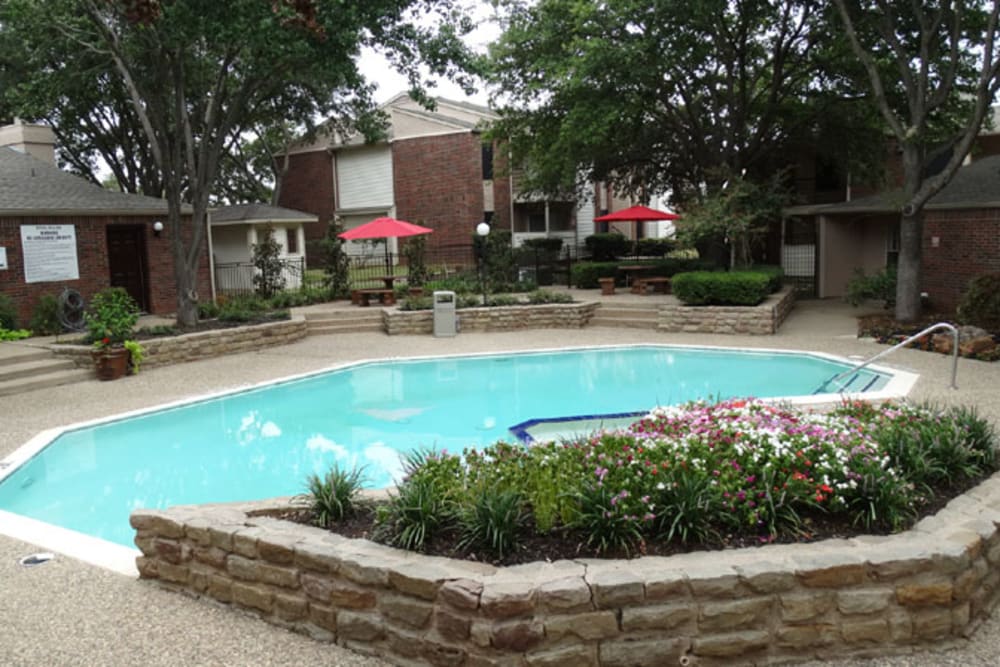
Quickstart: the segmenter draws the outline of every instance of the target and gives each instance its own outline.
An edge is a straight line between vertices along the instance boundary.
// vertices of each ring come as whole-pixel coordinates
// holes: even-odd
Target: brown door
[[[143,312],[149,312],[148,287],[148,273],[145,240],[145,228],[140,225],[107,226],[108,261],[111,287],[123,287],[135,301]]]

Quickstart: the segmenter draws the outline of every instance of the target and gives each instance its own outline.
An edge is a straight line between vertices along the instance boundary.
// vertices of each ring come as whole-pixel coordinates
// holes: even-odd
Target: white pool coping
[[[351,367],[369,364],[513,355],[528,355],[644,347],[674,349],[738,352],[759,355],[783,354],[814,357],[851,366],[860,365],[858,361],[827,353],[777,348],[750,348],[680,344],[638,343],[625,345],[607,345],[549,348],[515,351],[403,357],[386,357],[338,363],[321,369],[194,396],[149,407],[45,430],[39,433],[0,462],[0,483],[25,463],[66,432],[152,413],[304,379]],[[0,534],[124,575],[139,576],[134,559],[141,554],[139,550],[0,509]],[[871,364],[866,369],[890,376],[887,385],[878,391],[855,393],[830,393],[762,399],[770,402],[817,407],[832,406],[847,400],[864,400],[876,402],[905,399],[919,378],[918,374],[903,369]]]

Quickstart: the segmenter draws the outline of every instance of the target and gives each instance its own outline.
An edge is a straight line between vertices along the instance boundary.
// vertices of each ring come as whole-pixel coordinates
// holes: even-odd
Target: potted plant
[[[130,339],[133,329],[139,318],[139,307],[123,288],[111,287],[100,291],[92,297],[85,319],[90,339],[93,345],[92,357],[93,357],[99,380],[113,380],[122,377],[127,371],[129,352],[125,345],[126,340]]]

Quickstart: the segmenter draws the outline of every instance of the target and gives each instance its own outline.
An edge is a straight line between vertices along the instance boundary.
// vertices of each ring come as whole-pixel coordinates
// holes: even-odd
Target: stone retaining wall
[[[457,310],[460,332],[482,332],[553,328],[582,328],[588,324],[599,304],[595,302],[560,304],[543,304],[527,306],[472,308]],[[391,307],[382,310],[384,329],[388,335],[419,334],[433,334],[433,311],[402,311]]]
[[[304,338],[307,333],[307,322],[300,316],[294,316],[288,320],[157,338],[140,341],[145,351],[142,368],[146,368],[220,356],[288,344]],[[91,347],[79,345],[53,345],[49,348],[57,355],[71,358],[79,368],[93,368],[94,363],[91,357]]]
[[[282,502],[180,507],[164,511],[136,511],[131,520],[142,555],[136,560],[141,577],[253,611],[268,621],[404,665],[559,667],[771,664],[803,659],[906,652],[915,646],[940,647],[967,635],[995,605],[1000,584],[1000,478],[997,474],[904,534],[894,535],[616,561],[581,559],[501,568],[410,553],[259,515],[262,509],[286,506]]]
[[[795,291],[792,286],[787,286],[770,296],[763,302],[755,307],[666,305],[661,307],[658,314],[658,330],[665,332],[737,334],[766,335],[775,334],[794,305]]]

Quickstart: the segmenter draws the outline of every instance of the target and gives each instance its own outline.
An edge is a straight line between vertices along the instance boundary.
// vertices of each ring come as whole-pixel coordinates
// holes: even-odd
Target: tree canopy
[[[664,0],[544,0],[512,4],[501,40],[491,52],[491,80],[504,107],[496,134],[510,139],[514,156],[529,166],[530,183],[543,191],[564,188],[579,179],[611,181],[621,193],[671,192],[675,204],[701,197],[731,177],[765,178],[783,165],[792,146],[815,146],[818,137],[840,159],[869,163],[878,129],[870,112],[843,93],[844,46],[831,38],[821,3],[801,0],[751,2]]]
[[[899,263],[897,273],[896,318],[902,321],[913,321],[920,315],[920,283],[924,204],[948,184],[969,153],[1000,87],[1000,62],[995,51],[1000,2],[945,0],[917,3],[901,0],[878,0],[873,3],[854,0],[835,0],[834,4],[850,44],[866,75],[869,98],[901,150],[903,171]],[[943,159],[944,167],[936,170],[930,167]]]
[[[66,108],[52,103],[66,76],[93,82],[107,77],[116,92],[96,95],[106,103],[119,95],[128,102],[107,112],[120,124],[132,113],[150,154],[141,163],[155,166],[169,210],[167,231],[172,242],[180,324],[193,324],[197,314],[196,274],[204,249],[206,212],[226,152],[238,138],[287,114],[292,121],[323,117],[334,118],[333,128],[373,112],[372,86],[359,74],[356,58],[362,45],[378,46],[409,78],[419,98],[421,63],[436,75],[460,76],[468,54],[459,37],[472,26],[449,0],[355,0],[332,3],[313,0],[5,0],[0,18],[0,35],[20,25],[20,40],[28,42],[27,26],[42,29],[60,46],[48,54],[37,41],[31,45],[50,62],[19,83],[24,92],[52,87],[38,96],[41,105],[61,120]],[[413,19],[426,11],[441,14],[435,27],[423,27]],[[182,213],[185,204],[191,206],[190,224]]]

